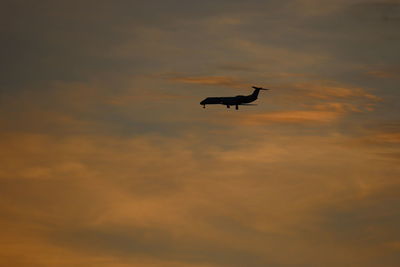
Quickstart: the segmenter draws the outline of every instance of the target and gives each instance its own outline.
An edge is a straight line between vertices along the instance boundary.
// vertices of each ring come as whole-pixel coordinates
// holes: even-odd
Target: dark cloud
[[[360,19],[367,21],[370,20],[378,20],[389,23],[400,21],[400,3],[397,1],[370,1],[372,2],[358,3],[353,5],[352,8],[353,14]]]
[[[231,87],[235,88],[250,87],[250,84],[236,79],[237,78],[231,77],[221,76],[199,77],[181,77],[177,76],[179,77],[172,77],[168,78],[169,81],[176,82],[192,84],[197,84],[211,86],[220,86]]]
[[[136,257],[152,257],[150,258],[166,261],[175,261],[188,264],[199,263],[208,263],[213,265],[226,266],[242,266],[249,263],[253,266],[265,266],[266,263],[270,266],[283,266],[263,260],[260,256],[250,252],[240,251],[210,244],[205,240],[197,240],[177,239],[169,233],[161,231],[157,229],[135,228],[117,229],[107,229],[79,228],[55,233],[50,238],[56,243],[76,249],[77,248],[98,253],[110,253],[134,259]]]
[[[396,208],[399,204],[400,200],[397,193],[399,187],[395,186],[378,190],[374,192],[369,192],[364,196],[357,198],[352,198],[350,202],[347,200],[339,205],[334,207],[325,207],[323,214],[323,224],[319,226],[325,231],[324,237],[327,242],[341,242],[345,240],[346,244],[356,246],[363,247],[365,252],[370,251],[376,251],[367,257],[368,262],[366,266],[373,266],[383,264],[386,266],[395,266],[399,259],[397,248],[387,249],[399,240],[400,234],[397,227],[400,219],[400,215]],[[357,266],[362,263],[356,263]]]

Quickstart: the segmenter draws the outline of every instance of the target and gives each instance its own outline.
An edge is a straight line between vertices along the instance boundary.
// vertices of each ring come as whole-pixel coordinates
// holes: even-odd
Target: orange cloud
[[[316,81],[298,82],[274,85],[270,87],[277,89],[271,92],[277,100],[277,103],[281,103],[281,105],[289,106],[293,109],[294,106],[310,108],[317,110],[329,110],[343,112],[355,112],[374,111],[377,103],[382,101],[382,99],[365,88],[351,86],[351,85],[342,84],[332,81],[326,81],[314,80]]]
[[[387,68],[383,70],[372,70],[367,72],[367,75],[374,77],[381,78],[400,79],[400,68]]]
[[[327,111],[334,111],[343,113],[346,112],[360,112],[361,110],[355,105],[350,103],[334,102],[329,102],[325,103],[322,103],[308,106],[316,110]]]
[[[359,139],[362,142],[374,144],[399,144],[400,142],[400,133],[398,132],[391,133],[387,132],[389,133],[379,133],[366,136]]]
[[[335,121],[343,115],[341,112],[332,111],[304,110],[300,110],[296,111],[287,111],[275,112],[246,116],[242,123],[256,125],[268,123],[321,123],[329,123]]]
[[[280,85],[275,86],[280,89],[289,90],[294,90],[290,93],[297,93],[296,95],[300,94],[302,96],[325,100],[340,99],[355,99],[359,98],[368,100],[373,101],[380,101],[382,99],[368,92],[363,88],[346,85],[339,84],[333,81],[322,81],[314,80],[316,81],[304,82],[299,82]]]
[[[168,78],[169,81],[181,83],[198,84],[212,86],[222,86],[236,88],[248,87],[250,85],[249,84],[231,77],[223,76],[207,76],[203,77],[174,77]]]
[[[400,143],[400,133],[384,133],[382,134],[378,134],[375,138],[381,142],[390,143]]]
[[[352,87],[330,86],[324,86],[316,85],[304,84],[299,86],[299,88],[305,88],[308,90],[307,94],[312,97],[323,99],[342,98],[346,99],[347,98],[354,98],[358,97],[376,101],[381,99],[373,94],[368,93],[362,88]]]
[[[301,73],[283,72],[272,72],[274,73],[269,73],[265,75],[266,77],[283,78],[294,78],[292,77],[299,78],[305,78],[312,77],[312,75],[307,73]]]
[[[144,92],[140,94],[132,95],[124,94],[111,97],[107,103],[112,105],[119,106],[126,106],[131,105],[137,103],[141,101],[154,102],[163,102],[178,101],[178,100],[187,98],[187,96],[170,93],[156,92]]]
[[[231,266],[231,259],[248,261],[253,258],[260,259],[251,266],[264,266],[269,260],[290,265],[303,265],[308,262],[327,262],[339,257],[342,262],[348,260],[343,247],[362,253],[370,244],[357,246],[344,240],[336,240],[326,245],[325,235],[340,233],[340,229],[328,229],[318,224],[321,219],[335,220],[335,213],[328,209],[321,215],[318,211],[326,208],[327,204],[343,203],[343,199],[353,199],[355,195],[380,188],[380,183],[397,182],[396,178],[388,177],[383,182],[379,173],[387,166],[367,164],[368,156],[364,152],[337,145],[342,137],[294,136],[266,135],[253,132],[232,142],[225,142],[226,136],[208,136],[203,143],[196,133],[178,138],[142,136],[131,137],[93,136],[79,136],[57,137],[45,135],[1,135],[1,157],[8,160],[2,163],[0,181],[4,183],[0,189],[2,218],[0,224],[5,226],[13,225],[13,234],[5,235],[0,250],[8,252],[10,266],[22,255],[32,262],[42,266],[52,266],[57,258],[60,266],[83,265],[110,266],[127,265],[154,266],[209,266]],[[331,120],[325,111],[278,112],[271,116],[276,120],[286,120],[322,122]],[[309,230],[321,237],[309,243]],[[347,227],[353,230],[355,222],[350,220]],[[314,251],[319,251],[320,258],[315,258]],[[292,257],[287,258],[288,248]]]

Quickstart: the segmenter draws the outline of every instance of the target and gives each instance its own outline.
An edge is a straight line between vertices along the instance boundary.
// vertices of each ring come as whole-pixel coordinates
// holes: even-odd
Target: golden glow
[[[399,6],[395,1],[378,2],[361,0],[319,1],[308,0],[284,1],[154,1],[81,2],[47,1],[8,1],[1,10],[4,50],[0,105],[0,266],[116,266],[165,267],[314,266],[399,267],[400,145],[398,100],[398,22],[396,12]],[[251,85],[272,89],[261,92],[255,106],[241,106],[238,110],[220,105],[202,107],[198,104],[204,97],[246,95],[252,92]]]

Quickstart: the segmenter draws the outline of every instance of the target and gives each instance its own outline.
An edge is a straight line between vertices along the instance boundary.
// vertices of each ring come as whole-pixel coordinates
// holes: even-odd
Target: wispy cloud
[[[391,68],[386,68],[378,70],[371,70],[367,72],[367,75],[374,77],[386,79],[400,79],[400,68],[398,67],[393,67]]]
[[[178,76],[174,77],[169,77],[166,79],[172,82],[184,83],[193,84],[198,84],[210,86],[220,86],[236,88],[241,88],[249,86],[249,83],[247,83],[239,79],[227,76]]]
[[[356,141],[368,144],[379,144],[396,145],[400,144],[400,132],[381,132],[379,133],[371,134],[361,137],[360,136]]]
[[[314,239],[315,244],[306,243],[309,237],[303,231],[319,232],[318,237],[339,231],[320,224],[321,216],[332,222],[336,213],[319,214],[328,202],[332,205],[372,187],[379,186],[376,169],[383,170],[385,165],[370,165],[364,152],[337,145],[343,137],[332,135],[326,137],[310,136],[282,136],[252,131],[250,135],[235,139],[236,147],[222,135],[215,136],[214,143],[198,141],[203,137],[195,133],[177,138],[158,136],[117,137],[113,136],[81,135],[62,137],[47,135],[18,134],[1,136],[2,156],[7,159],[3,164],[0,177],[2,205],[8,205],[6,217],[2,217],[1,224],[9,224],[17,218],[27,220],[24,225],[14,224],[14,228],[28,232],[27,228],[38,227],[31,244],[44,244],[39,251],[43,258],[33,260],[40,263],[51,261],[44,253],[52,251],[57,255],[69,255],[70,262],[75,263],[80,261],[95,262],[89,255],[103,256],[96,259],[103,265],[107,258],[118,264],[137,262],[136,255],[141,255],[140,264],[167,266],[176,262],[190,266],[242,266],[247,261],[258,267],[278,261],[288,264],[298,264],[315,260],[308,250],[327,250],[324,237]],[[325,111],[292,111],[252,117],[255,124],[267,121],[325,123],[333,121],[341,113]],[[17,245],[12,252],[34,257],[30,246]],[[360,250],[371,245],[354,248],[345,241],[337,240],[332,249],[339,255],[341,245]],[[289,246],[293,256],[308,254],[301,260],[289,259],[282,249]],[[359,185],[359,176],[364,180]],[[362,170],[353,166],[364,166]],[[396,181],[389,177],[391,183]],[[297,241],[293,243],[293,235]]]
[[[362,110],[356,105],[351,103],[335,102],[325,102],[321,103],[312,105],[309,105],[309,107],[315,110],[328,111],[332,111],[344,113],[347,112],[361,112]]]
[[[283,1],[181,1],[102,1],[83,3],[77,11],[74,1],[43,0],[39,2],[15,1],[1,9],[6,49],[1,82],[0,113],[0,266],[12,266],[189,267],[338,266],[399,266],[399,147],[400,141],[397,106],[398,70],[384,67],[397,65],[398,45],[397,4],[355,4],[366,0],[319,1],[315,0]],[[261,95],[257,107],[244,107],[237,110],[218,107],[204,109],[197,103],[204,97],[215,95],[235,95],[236,88],[246,95],[252,82],[273,89]]]
[[[341,85],[335,82],[331,81],[314,81],[310,82],[304,82],[296,83],[289,85],[291,87],[302,92],[307,96],[319,99],[351,99],[358,98],[367,99],[373,101],[379,101],[382,99],[368,92],[363,88],[351,86]]]
[[[250,115],[245,117],[243,121],[244,124],[251,124],[253,125],[271,123],[330,123],[335,121],[340,118],[343,114],[342,112],[332,111],[305,110],[304,110],[300,110],[296,111],[289,111],[273,112],[261,114]]]

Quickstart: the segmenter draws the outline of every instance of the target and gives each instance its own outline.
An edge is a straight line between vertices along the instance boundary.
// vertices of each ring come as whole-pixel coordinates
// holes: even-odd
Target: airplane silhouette
[[[252,94],[247,96],[241,95],[236,96],[232,97],[208,97],[199,103],[204,106],[203,107],[204,109],[207,104],[217,104],[226,105],[228,109],[232,105],[234,105],[237,111],[239,105],[253,105],[251,104],[247,104],[255,101],[258,97],[259,91],[262,90],[269,90],[269,89],[252,86],[255,90]]]

